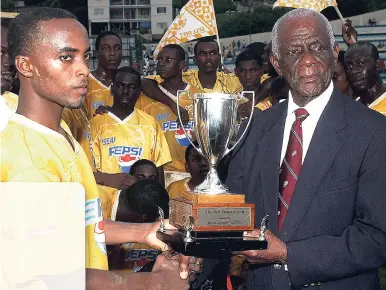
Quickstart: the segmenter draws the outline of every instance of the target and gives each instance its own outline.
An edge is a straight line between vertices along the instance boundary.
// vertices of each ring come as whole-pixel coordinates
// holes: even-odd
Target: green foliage
[[[271,8],[260,7],[249,13],[250,12],[237,13],[233,15],[221,14],[217,14],[216,16],[220,37],[223,38],[230,37],[238,35],[246,35],[250,33],[254,34],[263,32],[270,31],[277,19],[285,13],[286,9],[275,10],[269,9]]]

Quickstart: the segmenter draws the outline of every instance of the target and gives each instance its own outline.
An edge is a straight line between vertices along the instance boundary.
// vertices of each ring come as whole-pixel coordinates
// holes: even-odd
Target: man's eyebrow
[[[60,49],[59,48],[59,52],[77,52],[80,50],[75,48],[69,47],[65,47]]]

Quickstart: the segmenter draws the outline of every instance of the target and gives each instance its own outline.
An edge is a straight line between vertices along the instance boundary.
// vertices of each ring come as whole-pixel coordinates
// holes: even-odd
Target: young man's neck
[[[188,185],[191,190],[194,190],[195,187],[202,183],[205,179],[205,177],[204,177],[198,176],[200,177],[190,177],[192,178],[188,181]]]
[[[116,74],[117,70],[108,70],[99,65],[98,65],[97,69],[94,71],[92,73],[95,78],[101,82],[106,86],[110,86],[112,83]]]
[[[39,96],[34,92],[27,90],[20,86],[19,97],[20,101],[16,112],[36,122],[57,132],[62,133],[62,129],[60,126],[63,108],[58,104],[52,101],[46,99]]]
[[[182,76],[181,74],[171,78],[164,79],[164,81],[160,85],[171,93],[176,96],[178,90],[183,90],[186,88],[187,84],[183,81]]]
[[[203,88],[212,89],[213,89],[217,80],[217,71],[205,72],[201,70],[199,70],[198,73],[198,77],[201,84]]]
[[[113,103],[113,105],[110,109],[111,112],[116,116],[122,120],[123,120],[129,116],[129,115],[133,113],[134,109],[134,106],[130,108],[123,108],[118,106],[120,105],[116,105],[116,107]]]

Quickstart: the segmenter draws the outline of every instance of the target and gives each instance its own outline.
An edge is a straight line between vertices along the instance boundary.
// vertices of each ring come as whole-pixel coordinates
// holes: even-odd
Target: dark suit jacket
[[[268,228],[288,245],[288,272],[272,265],[252,266],[248,278],[248,289],[299,289],[307,285],[322,284],[316,289],[380,289],[376,268],[386,263],[386,117],[362,105],[334,90],[330,100],[322,114],[313,135],[282,230],[278,234],[277,223],[279,172],[283,133],[287,111],[287,100],[255,116],[245,140],[235,153],[229,168],[227,183],[231,192],[244,193],[247,201],[256,204],[256,229],[264,215],[269,214]]]

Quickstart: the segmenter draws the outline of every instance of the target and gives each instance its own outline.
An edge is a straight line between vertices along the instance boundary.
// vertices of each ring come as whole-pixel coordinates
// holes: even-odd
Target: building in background
[[[129,35],[140,34],[146,39],[156,41],[160,39],[167,28],[169,27],[173,20],[172,0],[88,0],[89,37],[98,35],[102,30],[110,30]]]

